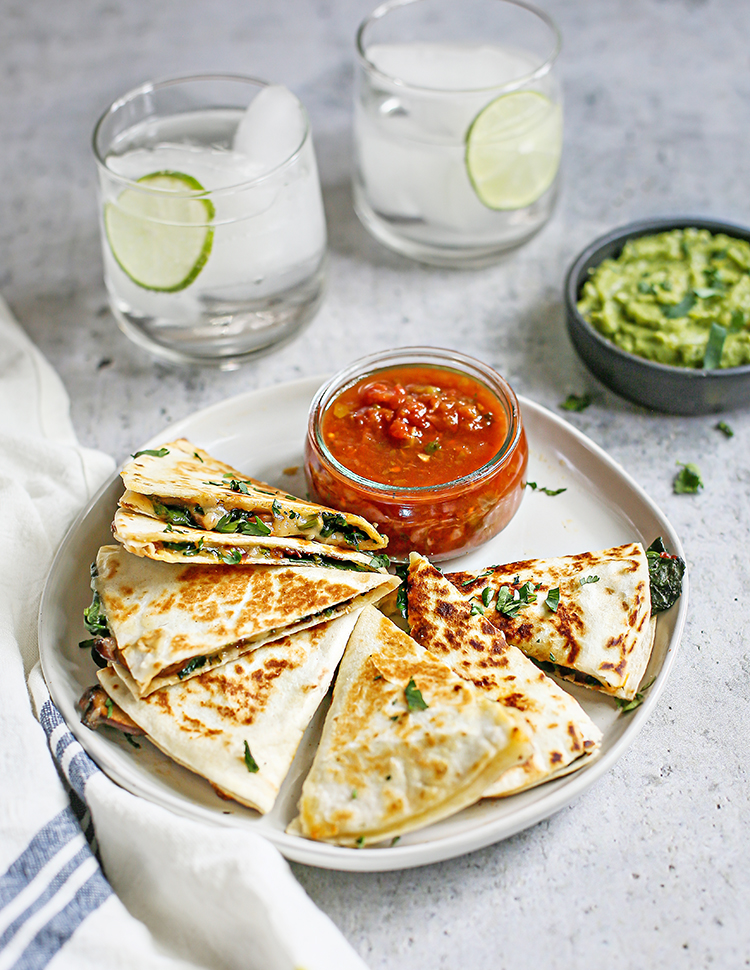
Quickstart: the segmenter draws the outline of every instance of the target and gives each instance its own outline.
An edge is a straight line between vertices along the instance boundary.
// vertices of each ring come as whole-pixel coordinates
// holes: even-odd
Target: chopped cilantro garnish
[[[169,454],[169,450],[164,447],[157,449],[146,449],[138,451],[131,456],[135,459],[143,455],[161,458]]]
[[[113,702],[110,697],[106,697],[105,702],[106,709],[107,713],[107,718],[112,719],[114,711],[114,707]]]
[[[579,582],[581,586],[598,582],[600,578],[596,575],[587,576],[580,578]]]
[[[484,615],[484,607],[476,601],[472,600],[471,603],[470,615]]]
[[[426,454],[431,454],[440,449],[441,447],[440,443],[436,440],[434,440],[426,443],[423,450]]]
[[[427,704],[424,700],[412,677],[407,685],[405,689],[405,695],[408,711],[424,710],[428,708]]]
[[[484,607],[488,607],[493,596],[493,592],[492,587],[488,586],[482,590],[481,597],[482,603]]]
[[[244,761],[248,771],[251,773],[257,773],[259,770],[259,766],[251,754],[247,741],[245,739],[244,744]]]
[[[370,563],[374,568],[379,569],[383,568],[387,569],[390,564],[390,560],[388,556],[384,554],[370,554]]]
[[[696,300],[695,294],[690,290],[679,303],[662,307],[662,312],[667,319],[676,319],[685,317],[695,304]]]
[[[514,618],[520,610],[536,602],[537,596],[533,590],[531,582],[527,581],[518,590],[508,586],[502,586],[498,591],[495,607],[496,611],[510,618]],[[515,577],[514,586],[518,581],[518,577]]]
[[[549,590],[545,600],[545,604],[552,612],[556,613],[560,602],[560,587]]]
[[[549,496],[555,496],[565,492],[568,488],[551,489],[546,487],[540,486],[535,482],[527,481],[526,486],[532,489],[532,491],[539,491]]]
[[[681,466],[681,470],[678,472],[673,481],[673,490],[675,494],[695,494],[704,486],[699,469],[692,463],[684,463],[678,462],[677,464]]]
[[[724,345],[728,332],[726,328],[714,322],[711,326],[704,354],[703,365],[704,369],[717,369],[720,365]]]
[[[727,423],[722,420],[718,422],[715,426],[717,430],[721,431],[728,439],[734,436],[734,431]]]
[[[590,394],[586,393],[581,395],[569,394],[565,400],[559,404],[562,409],[573,412],[581,412],[590,406],[592,399]]]

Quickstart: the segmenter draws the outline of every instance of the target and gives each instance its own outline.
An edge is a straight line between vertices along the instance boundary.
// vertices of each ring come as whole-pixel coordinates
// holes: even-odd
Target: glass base
[[[355,179],[353,190],[355,212],[363,225],[374,238],[393,251],[425,264],[454,269],[478,269],[495,264],[508,252],[525,243],[543,227],[550,217],[556,202],[558,179],[537,202],[525,209],[497,213],[497,230],[489,241],[486,237],[480,242],[468,233],[452,232],[433,227],[426,221],[416,218],[407,220],[375,211],[367,200],[364,187]]]
[[[214,366],[224,370],[235,370],[244,362],[272,351],[292,340],[315,315],[320,307],[324,293],[325,265],[324,260],[312,276],[287,290],[262,299],[251,301],[225,301],[202,298],[202,313],[193,321],[143,315],[110,291],[110,307],[119,327],[128,338],[157,357],[176,363]]]

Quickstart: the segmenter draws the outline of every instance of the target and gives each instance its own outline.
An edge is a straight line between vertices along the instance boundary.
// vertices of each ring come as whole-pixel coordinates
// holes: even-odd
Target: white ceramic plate
[[[122,486],[118,475],[106,485],[72,527],[55,558],[42,598],[39,630],[42,667],[54,701],[82,746],[112,779],[130,791],[188,817],[222,825],[249,827],[267,837],[290,859],[320,867],[356,871],[379,871],[417,866],[447,859],[499,841],[545,818],[572,801],[607,771],[631,744],[657,702],[671,668],[684,623],[687,606],[687,580],[679,603],[658,618],[655,646],[643,683],[656,678],[640,708],[623,715],[611,699],[582,688],[566,685],[604,733],[601,756],[580,772],[506,799],[484,801],[443,822],[403,837],[396,847],[354,849],[332,846],[285,834],[285,828],[294,815],[301,785],[311,762],[325,709],[324,703],[307,732],[272,812],[265,816],[216,796],[206,781],[172,762],[143,739],[137,751],[115,730],[92,731],[82,726],[75,703],[85,689],[96,681],[93,660],[77,643],[86,637],[81,611],[90,603],[89,567],[100,545],[111,541],[110,524]],[[571,554],[639,540],[648,545],[660,534],[670,550],[684,558],[681,544],[668,521],[639,486],[594,443],[538,404],[520,398],[530,446],[529,479],[547,487],[567,489],[555,498],[528,489],[518,514],[505,531],[478,550],[450,564],[455,569],[478,569],[489,563]],[[305,492],[301,466],[308,407],[322,379],[312,378],[234,397],[176,423],[141,448],[183,436],[246,473],[293,492]]]

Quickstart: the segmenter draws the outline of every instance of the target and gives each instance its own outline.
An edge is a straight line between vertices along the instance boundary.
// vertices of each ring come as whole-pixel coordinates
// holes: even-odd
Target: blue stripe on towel
[[[8,905],[58,852],[75,837],[81,835],[81,829],[71,809],[67,807],[57,815],[34,836],[27,847],[0,878],[0,909]]]
[[[82,846],[76,854],[61,868],[33,901],[6,929],[0,936],[0,951],[6,946],[31,916],[46,904],[50,899],[54,897],[70,876],[82,863],[91,857],[91,852],[88,846]]]
[[[49,921],[37,934],[13,966],[12,970],[42,970],[70,938],[81,923],[94,911],[106,901],[113,891],[100,870],[97,870],[78,891],[68,904]]]
[[[64,769],[64,773],[74,792],[80,799],[84,799],[85,784],[92,775],[100,770],[83,749],[70,731],[67,731],[56,741],[53,754],[59,765],[63,756],[71,745],[75,745],[75,752]],[[49,699],[43,703],[39,713],[39,719],[49,742],[54,731],[65,723],[59,712]]]

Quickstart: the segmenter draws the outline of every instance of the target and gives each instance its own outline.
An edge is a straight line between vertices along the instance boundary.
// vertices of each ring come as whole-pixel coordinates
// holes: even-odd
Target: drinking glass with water
[[[548,220],[555,202],[562,142],[562,102],[554,67],[561,43],[558,29],[545,13],[518,0],[387,0],[360,26],[357,36],[358,66],[355,95],[355,153],[354,198],[358,217],[376,238],[395,251],[422,261],[445,266],[481,266],[493,262],[504,251],[525,241]]]
[[[176,79],[144,85],[115,102],[101,118],[94,131],[94,148],[99,170],[101,224],[105,279],[112,311],[122,330],[133,340],[159,356],[179,362],[213,363],[227,369],[292,337],[317,311],[323,294],[326,230],[318,175],[307,114],[298,99],[284,87],[236,75]]]

